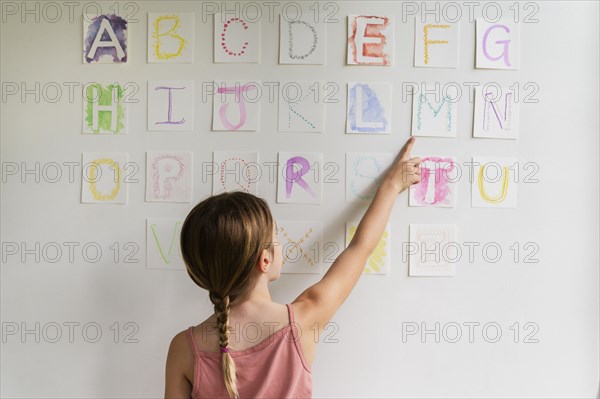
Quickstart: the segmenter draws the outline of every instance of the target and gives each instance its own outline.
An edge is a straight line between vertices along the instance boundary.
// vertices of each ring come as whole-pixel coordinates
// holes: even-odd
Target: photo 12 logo
[[[514,343],[539,343],[537,336],[540,329],[538,324],[534,322],[526,322],[524,323],[514,322],[508,325],[493,321],[483,323],[472,321],[458,322],[452,321],[443,323],[439,322],[402,322],[402,343],[416,342],[427,343],[448,343],[452,344],[461,343],[469,343],[482,342],[495,344],[503,340],[509,340]]]
[[[3,344],[15,342],[19,342],[24,344],[37,343],[75,343],[79,342],[92,343],[97,343],[104,339],[114,343],[139,343],[140,341],[136,336],[140,329],[139,325],[134,322],[124,322],[101,323],[94,321],[83,322],[77,321],[68,321],[58,322],[54,321],[40,322],[26,322],[4,321],[1,325]]]

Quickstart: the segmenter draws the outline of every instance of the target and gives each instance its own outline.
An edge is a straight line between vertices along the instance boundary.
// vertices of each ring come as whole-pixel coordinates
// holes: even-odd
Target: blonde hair
[[[227,348],[229,344],[229,314],[231,306],[245,301],[256,284],[259,275],[255,269],[263,250],[267,249],[272,257],[274,253],[273,237],[274,221],[267,202],[262,198],[240,191],[234,191],[211,196],[197,204],[190,212],[184,221],[181,229],[180,246],[187,273],[198,286],[209,291],[209,299],[214,304],[220,348]],[[221,361],[225,386],[231,398],[238,398],[235,363],[229,353],[223,351]]]

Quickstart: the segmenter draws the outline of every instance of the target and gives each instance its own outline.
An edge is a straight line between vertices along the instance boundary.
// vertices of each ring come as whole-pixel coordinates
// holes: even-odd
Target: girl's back
[[[302,343],[302,329],[295,317],[293,304],[284,305],[266,301],[260,309],[254,304],[244,307],[245,304],[231,310],[229,318],[231,331],[229,343],[236,349],[228,352],[235,362],[237,371],[237,387],[241,398],[255,398],[308,398],[312,397],[312,382],[311,367],[305,355]],[[198,326],[190,326],[185,333],[189,351],[192,356],[186,374],[189,380],[193,382],[192,398],[229,398],[228,392],[223,382],[223,373],[221,363],[221,351],[214,351],[219,344],[218,334],[215,329],[216,320],[214,314]],[[304,344],[310,345],[310,340]]]

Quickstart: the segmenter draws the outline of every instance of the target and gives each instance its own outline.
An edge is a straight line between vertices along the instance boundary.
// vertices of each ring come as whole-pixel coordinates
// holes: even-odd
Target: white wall
[[[32,335],[6,335],[2,344],[1,394],[5,397],[161,397],[164,387],[164,364],[169,341],[175,333],[206,318],[212,310],[205,292],[196,287],[186,273],[145,269],[145,218],[155,216],[184,217],[193,205],[144,202],[145,151],[158,149],[193,150],[196,162],[210,161],[213,149],[258,149],[261,161],[275,161],[278,150],[298,149],[323,152],[326,161],[340,163],[339,185],[326,185],[321,206],[275,204],[276,185],[263,179],[258,186],[278,219],[318,218],[326,226],[324,240],[343,246],[344,221],[360,218],[365,207],[344,202],[344,153],[353,151],[396,152],[409,135],[411,104],[401,100],[402,82],[487,82],[537,84],[537,102],[521,105],[521,137],[516,141],[472,139],[472,105],[463,100],[459,107],[459,132],[456,139],[419,138],[414,152],[455,155],[461,163],[473,155],[510,156],[539,164],[538,184],[520,184],[518,209],[471,208],[468,180],[459,181],[458,204],[454,209],[408,208],[406,193],[400,196],[391,216],[393,248],[391,273],[387,276],[364,276],[334,318],[337,343],[320,343],[313,368],[314,397],[528,397],[596,397],[599,371],[598,222],[598,2],[538,2],[537,23],[521,24],[521,67],[519,71],[474,70],[474,23],[468,20],[468,8],[461,2],[460,65],[456,70],[419,69],[412,67],[414,32],[412,18],[403,24],[400,2],[337,2],[340,22],[329,25],[327,66],[278,66],[278,24],[262,20],[262,59],[258,65],[217,65],[212,63],[212,18],[203,24],[200,2],[138,2],[137,23],[130,23],[131,57],[126,65],[82,65],[81,60],[81,11],[86,2],[74,5],[75,21],[69,21],[67,5],[58,1],[64,15],[54,24],[22,13],[25,3],[16,2],[17,15],[2,14],[2,82],[23,82],[30,88],[56,81],[64,90],[57,102],[14,95],[2,100],[2,151],[3,175],[12,162],[31,168],[51,162],[81,162],[82,151],[125,151],[140,165],[140,183],[131,185],[128,205],[81,205],[80,167],[76,166],[73,181],[69,181],[66,166],[59,182],[35,181],[33,176],[10,175],[2,187],[2,241],[28,245],[77,242],[74,261],[70,263],[66,251],[57,263],[9,255],[2,265],[2,324],[4,333],[13,326],[45,329],[48,338],[54,336],[53,323],[61,325],[63,335],[56,344]],[[298,142],[289,139],[306,136],[277,133],[277,103],[262,102],[260,132],[216,134],[210,131],[212,102],[201,103],[199,83],[223,78],[271,81],[316,78],[340,84],[340,103],[327,105],[326,132]],[[460,262],[455,278],[409,278],[400,248],[408,239],[408,223],[450,223],[458,225],[459,242],[498,242],[504,252],[500,262],[487,264],[477,250],[474,263]],[[81,135],[81,96],[70,102],[66,83],[116,79],[139,84],[139,103],[130,105],[130,133],[120,137]],[[372,138],[345,135],[345,82],[362,79],[393,81],[394,134]],[[197,87],[195,132],[174,134],[146,132],[146,81],[153,79],[194,79]],[[396,17],[395,63],[391,68],[345,66],[346,16],[350,13],[390,13]],[[147,11],[188,10],[196,12],[196,62],[191,65],[146,64]],[[402,323],[414,323],[428,327],[461,325],[463,337],[457,344],[415,335],[402,342]],[[271,286],[274,300],[285,304],[320,277],[309,275],[285,275]],[[99,263],[82,260],[81,245],[96,241],[104,251]],[[102,326],[102,338],[96,343],[87,343],[82,336],[82,325],[93,322]],[[493,321],[503,329],[499,343],[487,343],[482,335],[482,326]],[[194,204],[211,192],[211,182],[203,183],[198,169],[194,172]],[[123,244],[131,242],[139,244],[138,263],[123,263]],[[539,263],[523,263],[524,243],[537,243]],[[136,323],[138,343],[123,343],[126,322]],[[536,343],[523,343],[527,321],[537,324]],[[521,260],[516,263],[509,248],[515,241],[521,244]],[[111,243],[121,245],[120,262],[112,261]],[[465,323],[478,322],[472,344]],[[68,338],[68,322],[78,323],[72,343]],[[513,342],[513,323],[519,323],[519,342]],[[520,3],[521,17],[534,10]],[[118,343],[114,343],[114,323],[119,323]],[[512,17],[508,2],[502,2],[503,11]],[[107,9],[112,2],[98,4]]]

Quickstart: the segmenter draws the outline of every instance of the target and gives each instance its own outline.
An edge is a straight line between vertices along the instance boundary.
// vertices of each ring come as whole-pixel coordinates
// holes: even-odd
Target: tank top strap
[[[188,329],[188,335],[187,333],[189,343],[192,348],[193,351],[195,356],[197,357],[199,354],[198,349],[196,345],[195,340],[193,336],[193,327],[195,326],[190,326]]]
[[[288,310],[289,322],[290,325],[294,325],[295,322],[294,317],[293,309],[291,303],[287,304],[286,305]]]
[[[303,351],[301,344],[301,339],[300,341],[301,334],[299,330],[300,327],[296,324],[292,305],[291,303],[286,305],[288,308],[288,312],[289,316],[291,329],[292,333],[292,343],[295,348],[297,353],[301,360],[302,364],[307,372],[312,374],[311,367],[308,363]]]

